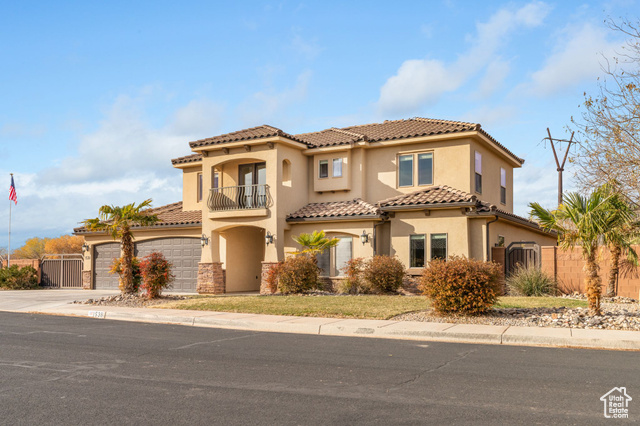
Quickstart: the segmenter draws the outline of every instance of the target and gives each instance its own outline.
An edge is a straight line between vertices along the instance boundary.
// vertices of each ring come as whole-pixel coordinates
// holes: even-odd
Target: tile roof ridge
[[[382,123],[378,122],[362,124],[357,125],[347,126],[344,128],[353,128],[369,126],[378,125],[382,125],[384,124],[408,121],[412,119],[399,119],[397,120],[386,120]]]
[[[339,128],[333,127],[329,129],[328,130],[344,134],[351,136],[357,137],[362,140],[366,141],[369,138],[365,135],[354,132],[349,131]]]
[[[444,123],[462,126],[465,125],[475,127],[478,131],[482,126],[478,123],[452,120],[442,119],[436,119],[416,116],[410,119],[410,120],[426,122],[433,123]]]

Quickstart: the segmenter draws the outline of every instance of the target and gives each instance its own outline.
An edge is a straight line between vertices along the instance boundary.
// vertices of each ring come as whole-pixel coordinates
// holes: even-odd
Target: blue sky
[[[527,203],[535,200],[552,207],[556,199],[557,176],[551,150],[541,142],[549,126],[555,137],[569,137],[565,129],[572,116],[578,116],[584,92],[595,93],[603,55],[611,58],[626,40],[602,23],[606,18],[640,19],[638,1],[449,1],[275,2],[57,2],[5,2],[0,9],[0,182],[6,179],[6,202],[0,206],[0,223],[8,223],[9,172],[14,172],[19,201],[13,212],[12,249],[34,236],[54,237],[71,232],[80,220],[95,216],[100,205],[138,202],[151,196],[157,206],[181,199],[181,172],[171,167],[170,158],[189,154],[188,141],[262,124],[270,124],[291,133],[417,116],[476,122],[527,162],[515,174],[516,213],[527,215]],[[0,232],[0,247],[7,246],[7,232]],[[572,187],[568,171],[565,187]]]

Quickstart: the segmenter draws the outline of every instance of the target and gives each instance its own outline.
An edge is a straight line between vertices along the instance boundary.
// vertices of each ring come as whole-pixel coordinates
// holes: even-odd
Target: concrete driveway
[[[45,309],[50,309],[67,305],[76,300],[84,300],[119,294],[119,290],[96,290],[66,289],[42,289],[40,290],[12,290],[0,291],[0,311],[27,312],[39,311]]]

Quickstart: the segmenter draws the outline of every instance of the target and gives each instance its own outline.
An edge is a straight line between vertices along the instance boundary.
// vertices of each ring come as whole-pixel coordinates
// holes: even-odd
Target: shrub
[[[297,293],[301,293],[318,288],[320,283],[319,274],[319,269],[314,258],[306,255],[288,257],[281,265],[278,275],[278,289],[282,294]]]
[[[395,292],[399,289],[402,284],[405,273],[405,268],[401,261],[395,257],[383,255],[377,255],[366,262],[363,272],[363,276],[373,291],[382,293]]]
[[[8,289],[33,289],[39,287],[37,273],[36,269],[31,266],[26,266],[21,268],[17,265],[13,265],[7,268],[0,269],[0,287]]]
[[[169,288],[175,277],[171,271],[172,265],[166,259],[162,253],[154,252],[143,258],[139,265],[139,269],[142,276],[142,283],[141,288],[149,299],[159,297],[163,290]]]
[[[271,265],[267,272],[265,279],[267,286],[267,288],[271,294],[277,293],[278,287],[278,279],[282,266],[283,262],[278,262],[278,263]]]
[[[132,258],[133,278],[133,285],[134,293],[138,293],[142,280],[142,276],[140,272],[140,260],[136,257]],[[122,266],[123,258],[114,258],[110,271],[111,274],[117,274],[120,276],[119,283],[119,287],[120,291],[124,291],[123,285],[122,274]]]
[[[341,281],[336,289],[336,292],[347,294],[365,294],[373,292],[369,283],[363,278],[363,271],[366,264],[363,258],[353,258],[348,261],[346,266],[342,270],[345,274],[345,279]]]
[[[430,262],[429,267],[424,270],[421,278],[420,287],[424,294],[431,299],[433,308],[440,314],[449,314],[453,313],[467,315],[479,314],[488,310],[496,301],[502,290],[501,282],[502,274],[499,264],[453,256],[448,260],[437,259]]]
[[[513,274],[511,274],[507,280],[507,287],[510,294],[524,296],[532,296],[555,295],[557,292],[557,286],[554,280],[547,274],[538,268],[532,267],[526,268],[519,265]]]

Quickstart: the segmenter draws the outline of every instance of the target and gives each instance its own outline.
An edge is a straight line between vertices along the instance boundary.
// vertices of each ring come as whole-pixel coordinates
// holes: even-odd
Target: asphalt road
[[[604,419],[600,397],[614,387],[625,386],[631,398],[629,423],[640,420],[640,353],[628,352],[477,345],[268,333],[0,312],[0,424],[20,425],[165,424],[486,424],[610,424],[616,420]]]

